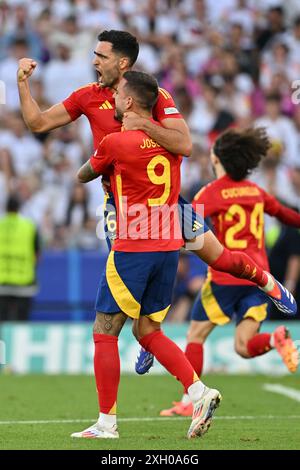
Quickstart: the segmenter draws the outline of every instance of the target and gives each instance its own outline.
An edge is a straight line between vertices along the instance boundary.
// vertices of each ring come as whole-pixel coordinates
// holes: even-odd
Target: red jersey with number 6
[[[169,152],[154,141],[145,133],[141,131],[125,131],[108,135],[103,139],[95,153],[90,159],[90,163],[94,171],[99,174],[111,174],[111,186],[117,207],[117,236],[112,249],[116,251],[139,252],[176,251],[183,245],[182,234],[179,222],[178,199],[180,188],[180,167],[182,158]]]
[[[220,242],[226,247],[231,250],[245,251],[251,257],[265,270],[269,270],[269,266],[265,248],[264,231],[264,213],[271,215],[276,215],[280,204],[275,198],[267,193],[261,188],[249,180],[243,180],[239,182],[232,180],[227,174],[209,184],[196,194],[193,201],[193,206],[197,211],[197,204],[204,204],[204,217],[211,217],[215,233]],[[245,285],[254,284],[249,281],[235,278],[229,274],[209,269],[212,281],[218,284],[239,285]]]

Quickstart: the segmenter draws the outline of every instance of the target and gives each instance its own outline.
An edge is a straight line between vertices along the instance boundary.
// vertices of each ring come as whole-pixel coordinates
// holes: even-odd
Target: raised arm
[[[19,61],[19,66],[17,76],[18,87],[22,114],[27,127],[33,132],[38,133],[45,132],[67,124],[71,122],[71,118],[65,107],[62,103],[57,104],[45,111],[41,111],[37,103],[33,98],[30,91],[29,83],[29,79],[38,64],[30,58],[24,58]]]
[[[264,209],[266,213],[277,218],[281,223],[298,228],[300,228],[300,214],[294,210],[287,207],[283,205],[274,197],[264,191],[264,195],[265,205]]]
[[[300,256],[298,255],[292,255],[289,259],[287,265],[284,284],[286,288],[290,290],[290,291],[293,295],[295,293],[297,284],[299,280],[300,266]]]

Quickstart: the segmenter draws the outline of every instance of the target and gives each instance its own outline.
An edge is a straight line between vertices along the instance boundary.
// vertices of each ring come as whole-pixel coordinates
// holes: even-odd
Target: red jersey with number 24
[[[271,215],[276,215],[280,203],[272,196],[267,193],[261,188],[249,180],[243,180],[239,182],[232,180],[227,174],[202,188],[194,198],[193,203],[194,208],[196,209],[196,204],[204,204],[204,217],[211,217],[215,233],[220,242],[227,248],[231,250],[244,251],[251,257],[265,270],[269,270],[269,266],[265,248],[264,231],[264,213]],[[249,281],[235,278],[229,274],[217,271],[209,268],[209,272],[212,281],[218,284],[239,285],[245,285],[254,284]]]

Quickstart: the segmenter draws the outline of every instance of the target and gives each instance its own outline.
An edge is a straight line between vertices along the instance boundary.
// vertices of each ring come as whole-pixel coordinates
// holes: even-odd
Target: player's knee
[[[152,320],[146,317],[141,317],[138,322],[137,325],[137,332],[138,340],[139,340],[145,336],[154,332],[160,330],[160,323],[152,321]]]
[[[192,320],[187,335],[187,342],[189,343],[193,343],[204,344],[205,341],[207,337],[210,333],[214,326],[213,324],[207,321],[198,321]]]
[[[247,347],[247,343],[245,341],[241,340],[235,342],[235,352],[241,357],[246,359],[250,357],[248,351]]]
[[[134,320],[132,326],[132,332],[137,341],[139,341],[141,337],[139,333],[138,325],[137,321]]]
[[[154,332],[155,331],[157,331],[157,329],[149,326],[145,327],[144,325],[138,327],[137,336],[138,341],[145,336]]]
[[[187,335],[187,343],[196,343],[203,344],[205,340],[205,335],[200,331],[196,331],[192,328],[189,328]]]

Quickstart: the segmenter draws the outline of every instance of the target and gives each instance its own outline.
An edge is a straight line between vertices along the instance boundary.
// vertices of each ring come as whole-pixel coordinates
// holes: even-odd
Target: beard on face
[[[115,81],[111,78],[109,77],[105,77],[105,79],[102,73],[98,72],[98,83],[102,88],[111,87],[114,82]]]
[[[214,166],[215,165],[211,165],[212,171],[215,178],[217,178],[217,175],[216,170]]]
[[[106,72],[105,76],[99,72],[98,73],[98,82],[101,87],[106,88],[106,87],[111,88],[115,88],[120,79],[120,77],[118,71],[113,69],[114,70],[111,70]]]
[[[101,87],[101,81],[102,77],[101,73],[97,71],[97,82]]]
[[[124,121],[123,120],[124,112],[123,112],[120,110],[116,108],[115,110],[115,114],[114,115],[115,119],[119,121],[120,122]]]

